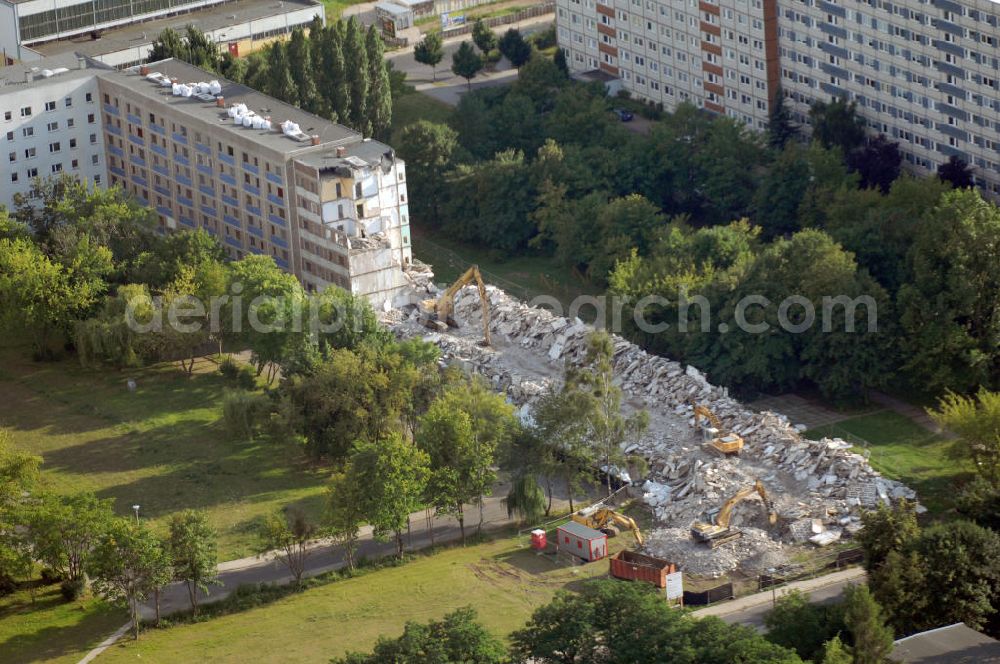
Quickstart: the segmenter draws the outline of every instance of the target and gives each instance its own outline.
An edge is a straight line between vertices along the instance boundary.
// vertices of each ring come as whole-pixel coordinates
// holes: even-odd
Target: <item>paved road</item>
[[[867,577],[863,568],[852,568],[817,578],[790,584],[783,587],[743,597],[692,612],[696,616],[702,617],[713,615],[730,624],[741,624],[751,626],[763,632],[764,616],[773,606],[774,600],[793,589],[798,589],[808,594],[810,601],[817,604],[831,603],[840,597],[846,587],[851,584],[863,583]]]
[[[416,90],[452,106],[456,106],[461,97],[468,89],[466,80],[451,73],[452,55],[457,51],[462,41],[471,40],[470,34],[444,40],[444,57],[437,67],[436,81],[431,67],[416,62],[413,56],[413,46],[389,53],[387,57],[396,69],[407,74],[407,82],[414,86]],[[472,89],[509,84],[516,78],[517,72],[504,57],[496,66],[495,71],[486,73],[482,72],[472,80]],[[513,26],[526,35],[542,30],[555,20],[552,13],[513,24],[501,26],[496,31],[500,34]]]
[[[293,578],[282,563],[269,557],[251,557],[220,563],[218,567],[220,579],[224,585],[211,587],[209,593],[198,591],[199,603],[217,601],[227,596],[241,584],[260,583],[289,583]],[[342,550],[327,539],[315,543],[307,560],[305,576],[313,576],[343,567],[345,563]],[[502,501],[508,490],[507,484],[498,484],[493,495],[484,500],[484,528],[492,530],[512,525],[516,522],[509,518]],[[432,531],[428,528],[425,512],[411,514],[410,534],[405,538],[407,551],[430,547]],[[161,615],[191,608],[187,587],[179,583],[169,585],[160,595]],[[371,558],[395,555],[395,542],[378,542],[373,539],[370,527],[362,527],[357,556]],[[455,518],[441,516],[433,518],[433,542],[438,543],[459,540],[462,534]],[[474,534],[479,520],[478,506],[465,506],[466,535]],[[568,502],[556,498],[552,508],[557,512],[568,510]],[[151,618],[156,614],[152,601],[142,608],[144,617]]]

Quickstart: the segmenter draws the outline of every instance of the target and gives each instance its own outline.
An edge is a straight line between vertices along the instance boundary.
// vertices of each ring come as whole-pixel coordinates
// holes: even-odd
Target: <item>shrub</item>
[[[269,413],[269,399],[265,396],[241,390],[236,391],[227,391],[223,398],[223,419],[226,430],[234,438],[241,438],[247,440],[252,440],[259,426]]]
[[[85,581],[82,579],[77,579],[75,580],[65,580],[60,585],[60,591],[64,599],[68,602],[75,601],[81,597],[85,589]]]
[[[533,43],[540,51],[557,45],[557,40],[555,24],[553,22],[543,31],[535,33],[529,37],[529,41]]]
[[[0,597],[3,597],[12,593],[16,590],[17,586],[15,579],[8,574],[0,573]]]
[[[61,582],[65,580],[63,575],[57,571],[46,567],[41,570],[40,574],[40,578],[43,585],[53,585]]]
[[[219,372],[226,380],[235,382],[240,371],[240,366],[231,356],[227,356],[219,365]]]
[[[236,384],[238,388],[245,390],[254,390],[257,386],[257,380],[256,373],[252,367],[245,365],[240,368],[240,369],[236,377]]]

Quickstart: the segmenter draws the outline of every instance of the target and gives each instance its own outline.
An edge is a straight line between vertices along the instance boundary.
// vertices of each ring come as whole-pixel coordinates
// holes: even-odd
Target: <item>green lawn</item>
[[[102,602],[89,597],[67,604],[60,595],[58,584],[37,589],[33,602],[27,589],[0,599],[0,661],[10,664],[25,662],[77,662],[91,649],[129,620],[126,613],[109,607]]]
[[[326,17],[328,22],[334,22],[340,17],[345,8],[366,1],[364,0],[322,0],[322,4],[324,5]]]
[[[527,537],[504,539],[467,547],[455,547],[417,559],[401,567],[389,568],[311,589],[270,605],[200,623],[181,625],[144,634],[138,643],[127,642],[109,649],[101,658],[101,662],[188,662],[192,661],[245,662],[250,652],[254,661],[322,662],[351,650],[370,650],[379,635],[398,636],[407,620],[428,621],[459,607],[472,605],[491,632],[501,637],[522,626],[536,607],[547,602],[559,588],[574,588],[582,579],[607,575],[608,560],[577,566],[556,566],[550,559],[537,556],[527,548]],[[631,537],[623,536],[612,541],[612,552],[631,544]]]
[[[478,264],[486,281],[496,285],[511,295],[527,301],[541,295],[552,296],[559,300],[567,310],[573,299],[581,295],[597,295],[599,290],[567,268],[556,263],[551,257],[539,256],[521,256],[505,260],[499,260],[487,250],[462,244],[441,236],[441,234],[411,226],[414,257],[433,266],[435,275],[435,281],[439,283],[452,282],[472,264]],[[593,319],[592,308],[588,307],[579,312],[580,317],[589,320]]]
[[[810,438],[817,439],[827,436],[844,438],[861,448],[867,440],[872,465],[887,477],[902,481],[916,490],[922,503],[935,515],[950,509],[955,480],[967,475],[967,471],[959,461],[949,458],[948,450],[952,442],[923,428],[902,415],[889,411],[880,411],[807,431],[805,435]]]
[[[112,498],[117,514],[130,515],[132,504],[140,504],[140,516],[162,529],[168,515],[186,508],[204,509],[218,532],[221,561],[255,554],[253,524],[259,516],[292,502],[317,515],[321,508],[326,472],[309,466],[299,449],[262,439],[252,443],[232,441],[220,427],[221,399],[226,386],[210,361],[200,361],[196,376],[187,379],[172,363],[128,372],[83,370],[74,359],[51,363],[32,363],[23,348],[0,348],[0,426],[11,428],[15,445],[43,456],[42,479],[47,489],[60,493],[92,491],[101,497]],[[127,376],[136,378],[139,390],[130,394],[124,386]]]
[[[452,115],[453,109],[448,105],[427,95],[411,90],[405,94],[396,96],[393,100],[393,144],[398,142],[399,134],[405,127],[420,120],[426,120],[437,123],[447,123]]]

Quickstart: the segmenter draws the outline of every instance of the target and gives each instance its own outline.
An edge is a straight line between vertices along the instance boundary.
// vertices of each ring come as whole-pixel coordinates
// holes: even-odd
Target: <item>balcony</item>
[[[166,177],[170,177],[170,173],[168,169],[164,166],[156,164],[152,165],[152,170],[157,173]]]
[[[261,208],[253,205],[247,205],[245,207],[246,210],[252,214],[258,217],[262,216],[261,212]]]
[[[241,226],[240,221],[235,217],[231,215],[225,214],[224,213],[223,218],[224,222],[240,230]]]
[[[259,175],[259,168],[248,162],[243,162],[242,165],[243,170],[247,171],[255,175]]]
[[[159,145],[154,144],[149,147],[153,152],[164,157],[168,156],[167,150],[163,147]]]
[[[186,186],[192,186],[192,180],[188,177],[178,173],[175,175],[175,179],[177,182]]]
[[[193,207],[193,202],[191,199],[184,196],[178,195],[177,200],[180,204],[184,205],[190,208]]]
[[[283,228],[287,228],[287,222],[279,216],[273,214],[269,214],[268,218],[270,222],[278,226]]]
[[[225,194],[222,194],[221,197],[224,203],[233,207],[238,207],[239,203],[237,199],[233,197],[229,196]]]
[[[214,175],[214,173],[210,167],[203,164],[196,164],[196,170],[201,173],[210,176],[210,177]]]
[[[164,196],[172,197],[173,195],[170,189],[166,187],[159,185],[154,185],[153,188],[156,192]]]
[[[287,241],[273,234],[270,238],[271,242],[277,246],[287,249],[289,245],[288,245]]]
[[[242,249],[243,247],[242,243],[238,240],[230,236],[225,236],[225,242],[230,245],[236,248]]]
[[[186,145],[189,143],[187,137],[182,134],[176,132],[172,132],[171,136],[174,141],[181,144]]]
[[[156,206],[156,211],[162,215],[169,217],[172,216],[172,211],[169,207],[161,206]]]
[[[118,108],[111,104],[106,103],[103,105],[104,111],[116,117],[120,116],[120,112]]]
[[[134,144],[140,146],[145,147],[145,143],[143,139],[133,134],[128,134],[128,140]]]
[[[256,196],[260,196],[260,189],[253,185],[244,182],[243,186],[243,190]]]
[[[126,117],[129,122],[135,125],[142,126],[142,119],[137,115],[131,113],[127,113]]]
[[[214,197],[215,193],[214,189],[208,185],[200,185],[199,190],[200,192],[209,196]]]
[[[234,157],[233,157],[221,152],[218,152],[217,155],[220,160],[229,165],[235,166],[235,161]]]
[[[281,207],[285,207],[285,200],[282,198],[275,195],[271,193],[267,193],[267,198],[270,202]]]
[[[215,208],[207,205],[201,205],[200,210],[205,214],[213,217],[217,217],[217,212]]]
[[[195,142],[194,146],[196,150],[204,154],[211,155],[211,150],[210,146],[201,143]]]
[[[262,229],[254,226],[248,226],[247,231],[251,234],[256,236],[261,239],[265,238],[264,237],[264,233]]]
[[[196,228],[195,222],[191,219],[180,215],[179,219],[180,223],[181,223],[192,228]],[[212,232],[209,228],[209,232],[212,233]]]
[[[120,137],[122,136],[122,130],[119,128],[109,123],[106,127],[107,131],[110,133]]]
[[[150,124],[149,127],[152,131],[161,135],[165,135],[166,131],[164,127],[156,124]]]
[[[284,182],[283,183],[283,178],[279,175],[270,171],[265,174],[265,178],[275,184],[283,186]]]
[[[236,179],[232,176],[225,173],[220,173],[219,178],[224,182],[232,186],[236,186]]]

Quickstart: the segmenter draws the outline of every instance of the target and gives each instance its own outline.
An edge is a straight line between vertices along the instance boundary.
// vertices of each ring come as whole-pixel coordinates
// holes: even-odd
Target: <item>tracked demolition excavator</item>
[[[458,327],[452,315],[454,308],[454,296],[466,285],[475,282],[478,288],[482,306],[482,318],[484,334],[482,345],[491,346],[489,301],[481,274],[477,265],[473,265],[437,298],[421,301],[421,321],[425,326],[442,331],[446,330],[448,326]]]
[[[730,432],[724,432],[721,422],[713,412],[703,405],[694,405],[695,425],[701,430],[706,441],[711,447],[723,455],[730,456],[739,455],[744,445],[744,440],[737,434]],[[703,420],[707,420],[711,426],[704,426]]]
[[[644,539],[639,528],[634,519],[618,512],[602,504],[597,504],[579,511],[572,515],[572,520],[585,526],[601,532],[610,537],[617,536],[623,528],[632,531],[638,547],[643,547]]]
[[[777,515],[773,503],[769,497],[762,482],[758,478],[753,485],[742,488],[732,497],[725,502],[720,509],[714,510],[704,515],[702,520],[696,521],[691,527],[691,533],[695,540],[707,544],[713,549],[742,537],[743,531],[730,527],[733,508],[745,499],[755,493],[759,495],[768,514],[768,521],[773,527],[777,522]]]

